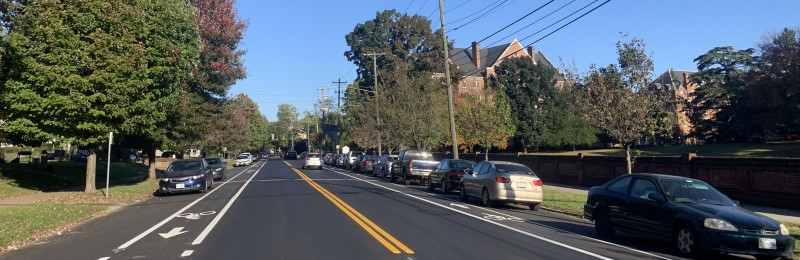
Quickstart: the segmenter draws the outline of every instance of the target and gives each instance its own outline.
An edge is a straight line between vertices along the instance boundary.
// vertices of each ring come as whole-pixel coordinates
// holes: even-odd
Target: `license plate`
[[[183,183],[178,183],[180,184],[176,184],[176,188],[178,189],[182,189],[186,187],[185,186]]]
[[[517,188],[526,188],[527,186],[528,185],[524,182],[517,182],[516,185]]]
[[[776,239],[772,238],[759,238],[759,249],[777,249],[777,244]]]

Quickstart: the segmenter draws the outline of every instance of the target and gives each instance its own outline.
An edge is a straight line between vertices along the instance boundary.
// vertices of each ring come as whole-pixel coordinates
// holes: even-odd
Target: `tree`
[[[495,87],[507,97],[507,101],[511,109],[511,116],[515,130],[514,139],[526,153],[529,147],[537,148],[543,146],[550,146],[554,144],[551,140],[553,133],[559,130],[549,128],[547,122],[553,110],[549,104],[556,95],[554,73],[552,69],[542,64],[534,64],[530,58],[522,57],[505,59],[496,70],[496,75],[491,80],[490,85]]]
[[[229,89],[237,80],[246,78],[246,72],[241,58],[246,52],[238,48],[243,38],[243,34],[247,27],[247,23],[239,19],[234,6],[235,0],[191,0],[196,10],[194,18],[198,26],[201,48],[199,64],[193,69],[195,91],[210,98],[217,98],[224,97]]]
[[[797,29],[784,28],[781,32],[771,33],[765,36],[763,40],[758,45],[759,56],[754,59],[754,70],[751,74],[752,80],[748,80],[747,93],[756,109],[753,121],[762,129],[770,131],[783,132],[789,129],[800,129],[800,34]]]
[[[710,142],[740,140],[746,140],[752,132],[756,132],[752,123],[752,111],[749,104],[746,89],[748,82],[747,76],[753,62],[753,49],[735,51],[732,46],[726,47],[717,47],[698,57],[694,60],[698,65],[699,72],[692,75],[692,81],[698,82],[699,86],[693,94],[693,98],[687,106],[690,120],[695,127],[690,135]]]
[[[649,55],[646,54],[644,41],[635,38],[628,42],[618,42],[617,47],[620,63],[619,67],[613,64],[603,68],[592,66],[582,84],[575,84],[582,81],[578,79],[568,79],[567,82],[576,94],[576,104],[585,120],[622,144],[626,153],[627,173],[631,173],[633,164],[630,150],[632,145],[648,136],[667,135],[671,125],[670,117],[663,113],[665,101],[663,96],[648,89],[644,85],[652,67]]]
[[[3,130],[17,143],[36,144],[60,136],[89,145],[90,151],[87,166],[85,192],[95,191],[95,147],[107,140],[108,132],[128,134],[137,131],[141,123],[149,123],[150,116],[143,105],[147,103],[149,93],[143,93],[142,86],[148,86],[146,48],[142,43],[145,33],[145,12],[137,7],[134,1],[117,0],[113,1],[35,1],[30,3],[13,20],[14,27],[4,39],[8,49],[4,61],[2,102],[8,121]]]
[[[296,107],[290,104],[284,103],[279,105],[277,114],[276,131],[281,138],[280,147],[287,148],[292,147],[289,143],[290,141],[295,139],[298,128],[299,127],[298,122],[299,113]]]

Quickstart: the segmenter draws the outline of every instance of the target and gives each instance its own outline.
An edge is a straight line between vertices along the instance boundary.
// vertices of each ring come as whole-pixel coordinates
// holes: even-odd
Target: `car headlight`
[[[734,226],[728,222],[724,220],[712,218],[708,218],[704,220],[704,226],[707,228],[719,230],[732,231],[738,231],[738,229]]]
[[[200,175],[196,175],[191,177],[192,180],[199,179],[204,177],[206,176],[202,174]]]
[[[172,180],[169,178],[162,178],[161,180],[165,182],[169,182]]]
[[[784,224],[780,224],[780,235],[790,235],[790,231],[789,230]]]

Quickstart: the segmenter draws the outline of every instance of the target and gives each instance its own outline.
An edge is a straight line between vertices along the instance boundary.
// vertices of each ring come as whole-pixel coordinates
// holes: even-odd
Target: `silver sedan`
[[[543,200],[543,183],[534,173],[531,169],[524,165],[516,163],[499,161],[483,161],[475,166],[472,170],[467,172],[462,179],[459,188],[461,199],[466,201],[471,197],[481,198],[482,205],[487,206],[494,206],[498,203],[505,203],[507,202],[526,205],[532,210],[538,210],[539,207]]]

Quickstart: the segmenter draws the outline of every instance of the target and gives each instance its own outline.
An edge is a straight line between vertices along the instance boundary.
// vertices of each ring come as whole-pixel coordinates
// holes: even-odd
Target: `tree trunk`
[[[87,158],[86,179],[85,188],[84,192],[88,193],[92,193],[96,191],[95,185],[96,181],[96,160],[97,156],[94,149],[89,149],[89,154]]]
[[[627,174],[631,174],[632,172],[632,162],[630,150],[631,144],[624,144],[626,155]]]
[[[156,179],[156,165],[155,148],[148,148],[148,173],[147,180],[149,180]]]
[[[486,147],[485,150],[485,160],[488,160],[488,156],[490,147]]]

